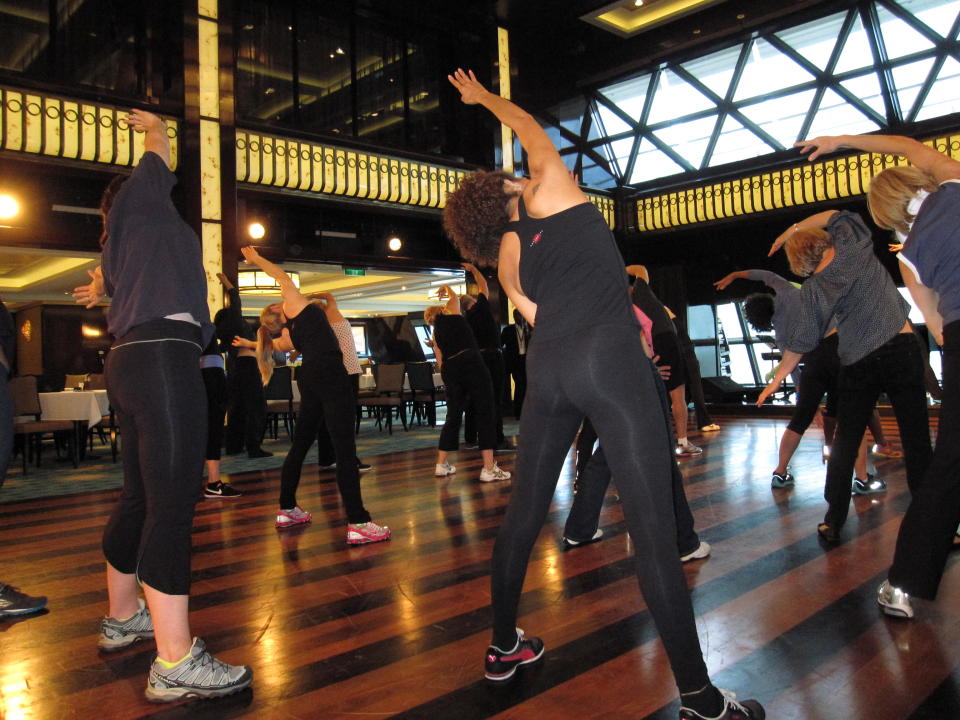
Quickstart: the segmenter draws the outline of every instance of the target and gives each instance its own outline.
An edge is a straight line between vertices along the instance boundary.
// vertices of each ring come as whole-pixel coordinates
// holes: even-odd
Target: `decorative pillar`
[[[507,100],[511,99],[510,71],[509,32],[504,28],[498,26],[497,31],[499,84],[499,95]],[[513,132],[508,126],[501,124],[501,154],[503,171],[513,172],[514,168],[513,145]]]

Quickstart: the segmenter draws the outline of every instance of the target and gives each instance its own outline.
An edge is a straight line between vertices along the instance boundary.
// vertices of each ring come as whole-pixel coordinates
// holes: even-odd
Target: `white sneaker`
[[[890,584],[889,580],[884,580],[877,592],[877,601],[885,614],[895,617],[905,618],[909,619],[914,617],[914,612],[910,602],[910,595],[901,589]]]
[[[492,482],[502,480],[506,480],[511,477],[511,473],[502,469],[495,463],[491,470],[482,469],[479,480],[482,482]]]
[[[437,463],[435,469],[435,476],[441,477],[450,475],[456,472],[456,467],[448,462],[441,463],[443,464]]]
[[[712,549],[709,543],[701,540],[698,547],[694,551],[680,557],[681,561],[685,563],[691,561],[706,558],[711,554]]]

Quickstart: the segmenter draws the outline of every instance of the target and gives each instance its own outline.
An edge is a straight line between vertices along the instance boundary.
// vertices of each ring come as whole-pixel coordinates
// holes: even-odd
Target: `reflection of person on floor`
[[[530,337],[530,327],[519,311],[514,308],[513,315],[514,323],[503,327],[500,338],[506,372],[512,377],[514,387],[512,403],[514,417],[519,420],[521,416],[522,406],[527,384],[526,365],[526,352]],[[505,383],[505,398],[509,398],[509,383]]]
[[[535,328],[528,353],[529,382],[522,415],[516,478],[494,548],[491,581],[494,623],[492,641],[485,654],[486,678],[497,681],[509,680],[521,665],[537,662],[545,652],[542,639],[526,636],[516,626],[518,607],[530,555],[547,515],[565,457],[584,416],[594,423],[616,476],[644,597],[664,644],[681,696],[683,720],[718,719],[762,720],[765,712],[755,700],[736,701],[712,686],[703,658],[688,588],[676,551],[676,531],[669,480],[673,450],[654,384],[655,369],[645,359],[628,297],[622,257],[603,217],[571,177],[556,148],[533,117],[508,100],[487,91],[472,74],[458,69],[449,79],[465,104],[480,104],[516,133],[526,154],[531,177],[523,180],[502,172],[474,172],[447,199],[443,223],[463,256],[475,262],[498,265],[501,288]]]
[[[261,448],[266,422],[266,401],[254,351],[245,345],[232,342],[237,337],[253,342],[256,336],[253,327],[243,318],[240,293],[237,287],[227,287],[228,304],[216,314],[214,320],[222,347],[227,348],[227,424],[225,436],[225,451],[227,455],[240,454],[245,448],[249,458],[269,457],[273,454]]]
[[[77,302],[91,308],[107,293],[113,298],[107,315],[109,331],[115,338],[105,366],[106,385],[123,437],[123,490],[104,531],[103,548],[107,563],[108,617],[103,618],[98,646],[105,651],[119,650],[143,638],[155,638],[158,653],[149,671],[146,698],[156,702],[171,702],[187,697],[211,698],[236,692],[251,684],[252,669],[229,665],[212,657],[201,640],[191,635],[188,617],[192,520],[198,496],[197,480],[203,472],[206,425],[205,395],[198,359],[213,333],[207,303],[207,285],[198,237],[178,214],[169,196],[176,179],[169,169],[170,143],[162,119],[135,109],[126,119],[132,129],[145,132],[145,152],[130,177],[114,178],[100,203],[104,219],[101,265],[92,275],[92,282],[73,291]],[[141,585],[147,605],[137,597]]]
[[[218,336],[214,334],[201,354],[200,360],[201,374],[206,392],[207,404],[207,434],[206,455],[207,481],[204,487],[204,496],[209,497],[234,498],[243,495],[231,485],[222,481],[220,475],[221,456],[224,433],[224,422],[227,404],[227,387],[223,354],[229,349],[223,346]],[[230,291],[234,286],[223,273],[218,273],[217,277],[226,290]]]
[[[310,298],[318,300],[325,313],[339,344],[343,357],[343,362],[353,389],[355,404],[359,394],[359,381],[361,370],[355,341],[350,323],[341,313],[333,295],[327,292],[311,293]],[[318,432],[318,463],[321,469],[334,469],[336,465],[336,458],[329,430],[323,425]],[[369,471],[371,466],[356,458],[360,473]]]
[[[505,376],[503,357],[500,347],[500,332],[489,303],[489,287],[486,279],[476,267],[469,263],[463,263],[464,269],[471,273],[478,290],[477,296],[465,295],[460,298],[461,310],[475,336],[483,362],[486,366],[493,386],[497,444],[497,449],[509,450],[514,449],[505,442],[501,406]],[[468,404],[464,424],[464,438],[467,446],[477,445],[476,413],[471,404]]]
[[[8,386],[8,379],[15,354],[15,328],[13,320],[4,303],[0,299],[0,489],[4,483],[8,466],[11,458],[14,438],[13,426],[14,410]],[[46,606],[47,598],[41,596],[33,597],[21,592],[15,587],[0,581],[0,617],[26,615],[40,611]]]

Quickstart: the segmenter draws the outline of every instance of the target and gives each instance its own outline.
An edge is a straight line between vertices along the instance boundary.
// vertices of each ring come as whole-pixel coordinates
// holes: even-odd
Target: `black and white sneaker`
[[[690,708],[681,706],[679,716],[680,720],[765,720],[765,711],[758,701],[750,699],[738,702],[734,693],[717,688],[723,697],[724,705],[721,713],[714,716],[704,715]]]
[[[0,583],[0,617],[25,615],[38,612],[46,606],[48,599],[44,596],[30,596],[19,591],[19,589],[8,584]]]
[[[504,651],[495,646],[488,646],[485,658],[485,676],[488,680],[497,681],[504,681],[513,677],[518,667],[535,662],[542,657],[544,650],[544,644],[540,638],[525,638],[523,631],[517,627],[517,643],[510,651]]]
[[[853,494],[862,495],[875,494],[885,492],[887,487],[884,481],[868,473],[867,480],[862,480],[856,477],[853,481],[852,490]]]
[[[232,498],[238,497],[243,494],[230,485],[221,481],[207,484],[204,489],[204,495],[207,497]]]
[[[597,529],[591,538],[584,540],[578,540],[565,536],[562,537],[562,543],[567,548],[579,547],[584,545],[593,543],[599,541],[603,536],[603,530],[600,528]]]
[[[357,465],[359,473],[363,473],[368,472],[372,469],[371,465],[363,462],[358,459],[357,461]]]

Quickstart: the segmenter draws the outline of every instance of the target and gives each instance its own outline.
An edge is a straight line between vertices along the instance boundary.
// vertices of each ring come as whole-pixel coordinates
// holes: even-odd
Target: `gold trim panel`
[[[642,197],[635,202],[638,231],[643,232],[673,228],[728,219],[740,216],[827,201],[843,199],[865,194],[873,177],[888,167],[907,164],[903,158],[875,153],[859,153],[854,155],[833,157],[781,170],[756,174],[733,180],[699,185],[689,188]],[[960,135],[949,135],[925,141],[927,145],[960,160]]]
[[[134,132],[123,119],[129,109],[93,102],[83,101],[0,86],[0,151],[44,156],[126,167],[135,166],[143,152],[143,134]],[[175,170],[177,166],[177,148],[178,121],[164,116],[171,139],[171,167]]]

